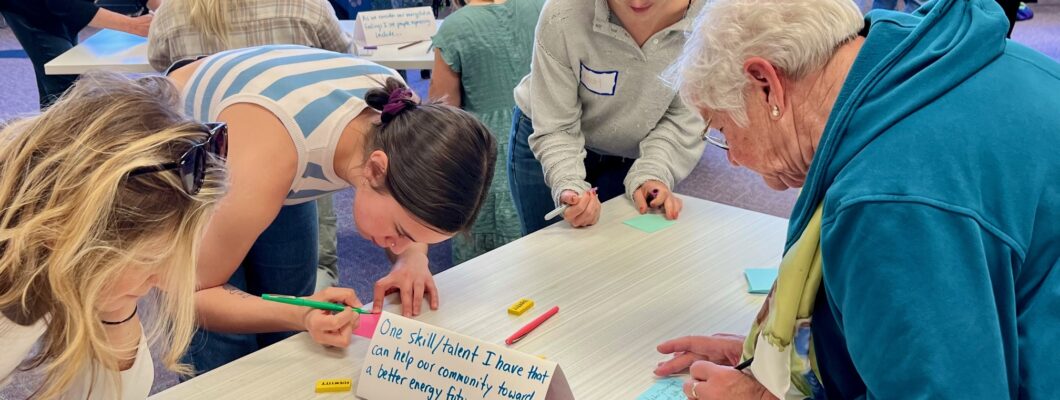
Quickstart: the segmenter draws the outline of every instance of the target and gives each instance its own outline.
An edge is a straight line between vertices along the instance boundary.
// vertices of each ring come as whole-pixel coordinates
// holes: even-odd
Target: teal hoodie
[[[941,0],[929,3],[912,15],[892,12],[869,12],[865,41],[836,102],[791,219],[787,247],[795,241],[818,205],[824,203],[822,225],[823,283],[813,315],[813,342],[827,398],[942,399],[1060,398],[1060,313],[1060,64],[1006,38],[1007,20],[994,0]]]

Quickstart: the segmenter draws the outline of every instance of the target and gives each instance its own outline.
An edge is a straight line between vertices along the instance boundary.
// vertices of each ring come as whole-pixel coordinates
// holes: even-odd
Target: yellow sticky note
[[[316,381],[315,391],[318,393],[333,392],[343,392],[350,391],[352,387],[352,379],[321,379]]]

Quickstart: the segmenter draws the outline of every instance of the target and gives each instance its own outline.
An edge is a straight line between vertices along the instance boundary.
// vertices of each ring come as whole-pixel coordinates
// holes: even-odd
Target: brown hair
[[[487,127],[469,113],[460,109],[439,103],[418,104],[412,97],[392,100],[405,103],[402,110],[393,114],[384,113],[381,123],[368,135],[365,151],[366,156],[376,149],[387,154],[390,161],[385,180],[386,189],[402,207],[427,224],[446,233],[458,233],[469,229],[474,222],[489,191],[497,155],[497,144]],[[375,110],[383,110],[391,101],[391,93],[408,89],[399,79],[388,78],[383,88],[370,90],[366,95],[366,102]]]
[[[210,158],[202,189],[194,197],[186,194],[176,171],[165,171],[129,177],[133,169],[175,161],[195,143],[206,138],[202,125],[183,116],[178,110],[178,93],[164,77],[149,77],[134,81],[109,72],[84,75],[65,95],[41,115],[10,123],[0,133],[0,314],[19,325],[46,322],[40,353],[23,365],[23,369],[42,367],[47,377],[35,396],[50,398],[62,396],[81,372],[102,365],[116,382],[119,349],[109,344],[96,308],[113,281],[131,268],[146,268],[159,272],[161,288],[146,311],[154,316],[148,337],[162,340],[169,351],[162,359],[169,369],[186,374],[189,370],[178,362],[194,333],[194,267],[198,241],[211,209],[225,191],[226,172],[219,159]],[[163,250],[144,251],[157,242],[165,246]]]

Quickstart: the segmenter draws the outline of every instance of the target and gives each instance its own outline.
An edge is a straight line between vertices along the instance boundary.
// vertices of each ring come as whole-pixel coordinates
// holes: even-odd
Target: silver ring
[[[692,396],[695,399],[699,399],[698,395],[696,391],[696,388],[699,382],[700,384],[701,382],[702,381],[694,380],[691,388]]]

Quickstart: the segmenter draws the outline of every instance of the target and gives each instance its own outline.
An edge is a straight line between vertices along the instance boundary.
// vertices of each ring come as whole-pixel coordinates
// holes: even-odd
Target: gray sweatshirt
[[[516,103],[533,122],[534,132],[529,138],[530,147],[543,166],[545,178],[556,201],[565,189],[582,193],[591,187],[585,180],[584,156],[586,147],[598,153],[636,159],[624,182],[628,197],[647,180],[659,180],[672,189],[677,182],[686,177],[702,155],[704,146],[701,136],[704,125],[699,116],[683,104],[675,90],[662,81],[661,73],[677,58],[692,22],[705,1],[695,0],[684,19],[655,34],[640,48],[610,11],[606,0],[550,0],[544,8],[537,27],[531,72],[514,91]]]

